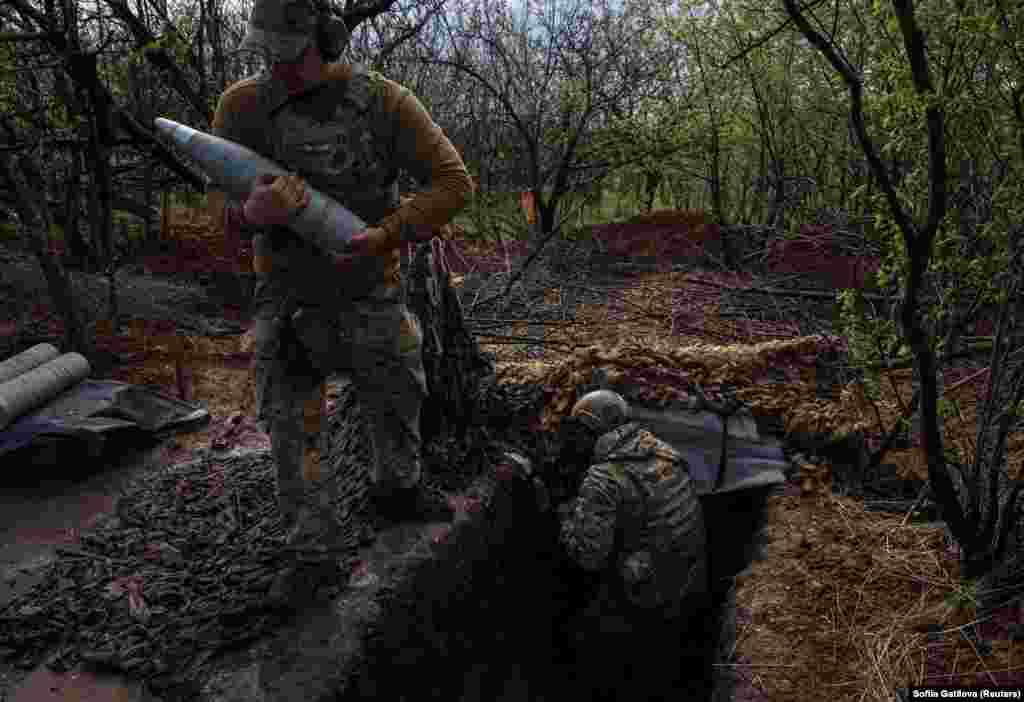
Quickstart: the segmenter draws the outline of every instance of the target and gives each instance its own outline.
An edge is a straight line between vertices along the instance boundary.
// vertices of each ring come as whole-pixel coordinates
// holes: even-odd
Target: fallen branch
[[[583,344],[571,345],[564,342],[549,340],[541,338],[517,336],[489,334],[485,333],[479,333],[478,336],[485,337],[490,340],[497,340],[495,341],[489,341],[486,343],[506,343],[511,344],[515,343],[528,344],[536,344],[552,346],[561,346],[563,349],[571,351],[576,348],[587,346]]]
[[[891,447],[897,437],[902,431],[902,425],[915,411],[920,400],[920,387],[915,392],[910,402],[905,408],[883,441],[877,452],[870,456],[866,469],[869,470],[876,468],[881,464],[881,460]]]
[[[522,277],[532,264],[536,260],[547,244],[559,230],[557,228],[545,234],[534,249],[528,256],[521,267],[512,275],[506,285],[504,290],[500,293],[482,301],[475,300],[467,314],[471,314],[478,304],[486,304],[506,297],[509,293],[513,285]],[[506,246],[506,258],[507,256],[507,244]]]
[[[732,287],[731,289],[741,292],[755,292],[775,295],[801,297],[816,299],[827,299],[834,300],[836,296],[837,292],[818,291],[810,290],[794,290],[774,288],[760,288],[756,287],[742,288],[738,288]],[[869,300],[880,301],[890,300],[891,297],[882,295],[861,293],[862,297]],[[724,285],[721,287],[730,287]]]

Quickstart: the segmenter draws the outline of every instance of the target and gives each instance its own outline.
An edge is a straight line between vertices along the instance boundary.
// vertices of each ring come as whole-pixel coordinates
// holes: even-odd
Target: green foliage
[[[12,121],[17,129],[23,129],[29,126],[25,119],[19,114],[26,108],[18,94],[17,87],[17,74],[14,69],[18,66],[18,58],[17,49],[19,42],[0,42],[0,114],[12,116]]]
[[[888,356],[896,350],[901,340],[901,335],[898,327],[892,320],[869,317],[865,314],[865,308],[863,296],[859,290],[846,289],[837,293],[837,321],[840,332],[847,341],[850,359],[854,364],[865,368],[864,381],[868,396],[872,399],[879,399],[880,375],[878,371],[866,367],[883,360],[889,360],[882,355]]]
[[[528,226],[520,207],[518,193],[491,193],[478,191],[470,203],[455,219],[455,223],[462,228],[468,238],[472,240],[496,240],[499,236],[505,239],[517,239],[527,236]]]
[[[941,421],[954,417],[957,414],[956,407],[953,401],[944,397],[940,397],[937,401],[937,413],[940,420]]]
[[[950,607],[956,610],[962,610],[967,608],[976,606],[978,599],[978,584],[976,580],[972,579],[955,586],[951,592],[949,592],[945,598],[945,604]]]
[[[1008,104],[1002,104],[995,84],[982,80],[986,66],[995,69],[1007,58],[992,37],[999,21],[994,7],[943,3],[916,9],[929,46],[928,60],[938,92],[929,96],[917,95],[890,4],[875,1],[873,14],[887,29],[878,39],[866,86],[866,118],[884,159],[910,161],[911,169],[895,182],[901,204],[919,227],[926,221],[929,198],[927,133],[925,129],[925,110],[932,105],[940,107],[946,120],[947,193],[954,195],[960,185],[958,168],[963,161],[974,162],[982,173],[988,172],[995,156],[1013,161],[1019,170],[1023,154],[1009,152],[1006,146],[1016,140],[1024,124],[1010,125]],[[1006,231],[1020,219],[1023,190],[1019,177],[1005,180],[994,195],[992,222],[961,231],[954,200],[935,237],[928,279],[941,303],[924,314],[929,326],[948,319],[967,291],[980,292],[983,304],[996,303],[1008,261]],[[862,198],[875,214],[875,239],[883,246],[884,259],[876,280],[883,289],[891,289],[906,277],[909,267],[903,233],[898,230],[888,203],[876,189],[871,197]]]
[[[175,19],[175,28],[169,27],[152,41],[137,50],[132,51],[130,55],[132,59],[141,63],[146,51],[159,50],[167,50],[179,65],[187,65],[191,49],[189,41],[192,37],[194,23],[191,16],[184,15]]]

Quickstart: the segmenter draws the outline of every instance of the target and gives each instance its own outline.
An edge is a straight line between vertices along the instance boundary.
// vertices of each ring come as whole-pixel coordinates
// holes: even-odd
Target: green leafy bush
[[[901,339],[900,331],[893,320],[866,316],[864,308],[864,300],[859,290],[845,289],[837,294],[838,325],[848,344],[850,360],[858,366],[865,367],[864,380],[867,396],[873,400],[879,398],[879,371],[866,367],[883,360],[883,352],[887,357],[897,349]]]

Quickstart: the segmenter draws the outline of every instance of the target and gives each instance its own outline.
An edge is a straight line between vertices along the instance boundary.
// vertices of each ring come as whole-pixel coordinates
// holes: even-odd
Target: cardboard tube
[[[88,377],[91,369],[88,359],[77,353],[68,353],[39,366],[0,385],[0,429],[4,428],[15,419],[23,414],[43,405],[71,386]]]
[[[36,345],[0,363],[0,384],[1,384],[60,356],[58,349],[50,344],[45,343]]]

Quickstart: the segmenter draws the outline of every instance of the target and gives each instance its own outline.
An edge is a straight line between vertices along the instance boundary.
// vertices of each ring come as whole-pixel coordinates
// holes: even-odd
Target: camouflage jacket
[[[302,94],[289,96],[282,82],[264,73],[231,86],[222,97],[213,121],[214,133],[246,145],[302,176],[314,187],[338,200],[369,224],[397,235],[412,227],[438,228],[463,207],[472,191],[472,183],[460,156],[420,103],[408,90],[376,73],[341,64],[328,64],[324,79]],[[380,284],[398,284],[400,273],[398,249],[359,260],[343,278],[338,276],[322,252],[281,226],[254,231],[254,252],[267,272],[293,293],[300,304],[319,304],[327,294],[351,298],[363,297]],[[404,204],[399,201],[398,176],[402,171],[431,186]]]
[[[618,580],[627,599],[635,605],[645,607],[666,606],[679,601],[687,594],[704,591],[707,587],[706,542],[702,510],[685,461],[671,446],[632,422],[604,435],[596,442],[593,463],[582,483],[579,495],[568,518],[562,524],[561,539],[569,554],[584,569],[594,571],[606,569]]]

